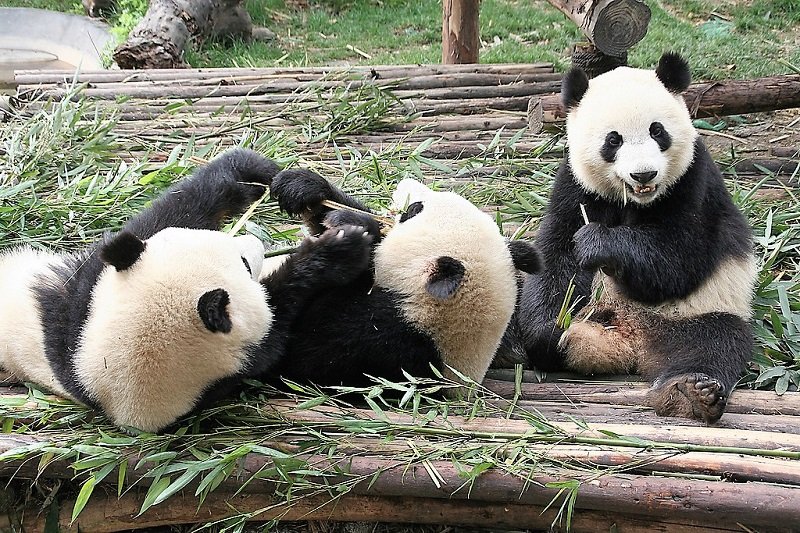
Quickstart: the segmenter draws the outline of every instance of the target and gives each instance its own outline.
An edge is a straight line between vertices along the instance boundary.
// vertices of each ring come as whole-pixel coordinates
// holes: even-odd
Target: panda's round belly
[[[664,302],[654,306],[628,300],[611,277],[600,271],[594,276],[591,302],[597,299],[607,305],[635,305],[668,318],[691,317],[714,312],[720,312],[732,314],[749,321],[752,316],[753,287],[758,271],[757,261],[753,255],[742,258],[731,257],[720,263],[711,275],[693,292],[684,298]]]

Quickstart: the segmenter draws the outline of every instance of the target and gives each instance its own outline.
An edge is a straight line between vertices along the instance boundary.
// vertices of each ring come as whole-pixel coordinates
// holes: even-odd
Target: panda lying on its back
[[[699,418],[711,422],[722,416],[726,400],[751,354],[751,303],[757,271],[749,225],[733,203],[719,171],[696,132],[681,94],[691,81],[687,63],[675,54],[664,54],[655,72],[621,67],[589,81],[580,69],[572,69],[563,80],[562,97],[568,112],[567,124],[568,154],[557,175],[546,214],[536,237],[544,262],[543,272],[527,277],[516,320],[532,364],[545,371],[565,365],[588,374],[638,371],[654,381],[649,398],[658,414]],[[565,333],[555,323],[570,282],[575,283],[574,301],[579,309],[602,290],[599,300],[584,308]],[[583,220],[581,205],[585,206],[588,224]]]
[[[231,392],[242,377],[263,375],[284,353],[287,331],[298,305],[321,289],[350,280],[367,268],[371,239],[362,228],[349,227],[301,244],[300,251],[262,283],[256,281],[263,259],[263,245],[255,237],[232,237],[217,231],[224,217],[239,213],[261,196],[279,168],[254,152],[234,150],[218,158],[168,190],[115,235],[108,236],[84,252],[70,257],[23,248],[0,254],[0,366],[21,379],[34,381],[60,394],[103,410],[116,424],[152,431],[164,428],[200,404]]]
[[[370,215],[341,210],[332,211],[320,203],[328,199],[365,211],[369,209],[317,175],[304,169],[278,173],[270,189],[282,208],[291,214],[302,215],[313,235],[346,223],[366,226],[375,238],[372,267],[352,283],[330,288],[308,302],[291,329],[287,356],[274,373],[296,381],[310,381],[320,385],[364,386],[373,383],[364,374],[404,382],[403,370],[417,377],[432,376],[431,364],[453,377],[446,365],[481,383],[516,303],[516,266],[532,273],[538,266],[538,257],[530,244],[520,241],[507,243],[489,215],[453,192],[435,192],[415,180],[402,180],[392,198],[393,206],[402,211],[394,227],[381,240],[379,226]]]

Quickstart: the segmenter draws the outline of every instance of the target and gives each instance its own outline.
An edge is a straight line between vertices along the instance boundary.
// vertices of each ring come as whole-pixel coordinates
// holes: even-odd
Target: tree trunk
[[[733,80],[697,83],[690,86],[683,96],[691,115],[696,118],[742,114],[800,107],[800,75],[793,74],[768,77],[749,80]],[[533,132],[539,132],[547,126],[563,122],[566,117],[566,113],[561,102],[560,96],[556,94],[531,99],[528,110],[529,126]]]
[[[549,0],[550,3],[561,11],[575,23],[592,43],[604,54],[615,57],[622,57],[628,50],[645,36],[651,14],[649,7],[641,0]]]
[[[443,0],[442,54],[442,64],[452,64],[477,63],[480,44],[479,27],[479,0]]]
[[[185,67],[184,54],[185,48],[190,40],[199,43],[211,36],[217,37],[228,36],[250,39],[253,29],[251,19],[242,4],[242,0],[151,0],[147,13],[131,33],[126,42],[117,47],[113,55],[114,59],[121,68],[178,68]]]

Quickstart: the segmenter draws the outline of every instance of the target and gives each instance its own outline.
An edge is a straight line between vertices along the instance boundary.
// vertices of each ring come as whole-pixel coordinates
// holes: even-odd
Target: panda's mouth
[[[632,195],[636,197],[645,198],[653,195],[657,192],[658,186],[657,184],[645,185],[638,184],[634,185],[625,182],[625,186]]]

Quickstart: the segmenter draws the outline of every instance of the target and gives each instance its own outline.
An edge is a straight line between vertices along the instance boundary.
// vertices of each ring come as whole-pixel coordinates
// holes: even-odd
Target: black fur
[[[561,97],[564,107],[569,110],[577,106],[588,89],[589,83],[588,77],[582,69],[574,67],[563,77],[561,88]]]
[[[530,242],[522,240],[513,240],[508,242],[508,246],[515,268],[523,272],[531,274],[539,271],[541,267],[541,263],[538,251]]]
[[[114,266],[117,271],[123,271],[129,269],[139,258],[145,249],[145,243],[128,231],[122,231],[104,244],[100,250],[100,258],[105,263]]]
[[[746,258],[752,251],[751,231],[744,217],[734,205],[724,185],[721,173],[699,139],[696,143],[693,163],[682,178],[659,198],[644,207],[632,202],[622,206],[587,192],[576,182],[566,157],[558,171],[548,207],[537,236],[537,244],[544,262],[543,272],[526,277],[517,317],[523,331],[523,342],[533,365],[546,371],[561,368],[562,357],[556,345],[563,330],[554,324],[570,283],[575,285],[573,301],[577,301],[576,312],[587,302],[595,269],[600,268],[613,277],[626,298],[652,305],[687,296],[699,287],[722,261],[729,257]],[[740,361],[750,354],[749,342],[740,343],[736,357],[726,359],[735,373],[741,370]],[[584,224],[579,204],[584,204],[591,224]],[[685,360],[686,366],[692,366],[694,360]],[[693,358],[699,357],[696,349],[691,352]]]
[[[672,140],[671,136],[664,128],[660,122],[652,122],[649,128],[650,137],[655,140],[662,152],[663,152],[670,148],[672,144]]]
[[[84,253],[66,259],[66,266],[57,272],[57,279],[44,281],[35,290],[41,309],[47,359],[56,376],[68,392],[84,403],[94,405],[91,397],[81,387],[75,375],[73,359],[88,312],[92,291],[105,265],[101,256],[114,263],[125,264],[134,256],[126,251],[133,235],[145,240],[161,230],[170,227],[218,230],[224,217],[242,213],[250,203],[262,196],[279,169],[274,163],[249,150],[233,150],[222,155],[199,169],[190,177],[172,186],[146,209],[124,226],[119,237],[108,236]],[[249,365],[242,373],[210,385],[197,405],[203,405],[229,394],[240,385],[241,378],[261,375],[283,355],[290,323],[307,299],[323,288],[347,282],[362,274],[370,259],[371,234],[364,235],[365,228],[347,228],[333,230],[314,241],[305,242],[264,285],[269,294],[269,303],[275,315],[272,327],[260,345],[251,347]],[[226,311],[225,294],[213,291],[201,298],[198,311],[209,329],[223,333],[232,327]]]
[[[463,264],[458,260],[448,256],[443,256],[436,259],[433,270],[430,274],[426,284],[426,290],[430,295],[439,300],[444,300],[452,297],[461,285],[466,270]]]
[[[431,365],[443,370],[441,355],[430,335],[421,331],[402,315],[399,295],[374,285],[374,269],[372,263],[355,278],[338,286],[319,291],[305,306],[299,306],[289,334],[286,357],[264,378],[274,382],[277,375],[297,382],[311,382],[323,386],[340,385],[365,386],[373,382],[365,376],[378,376],[395,381],[405,380],[404,371],[418,377],[433,377]],[[377,244],[379,227],[369,215],[344,211],[334,211],[318,204],[323,200],[330,200],[366,211],[366,207],[314,173],[307,171],[284,171],[277,176],[272,187],[272,196],[291,213],[304,215],[304,220],[313,228],[337,227],[337,222],[351,223],[360,220],[363,229],[374,235],[373,246]],[[441,257],[433,274],[439,294],[444,297],[456,287],[460,263],[453,259]],[[341,273],[330,269],[327,276],[340,277]]]
[[[227,308],[230,302],[230,296],[224,289],[218,288],[203,294],[198,301],[197,307],[198,313],[203,323],[208,330],[212,332],[230,333],[232,328],[232,322]]]
[[[324,200],[336,202],[362,211],[371,212],[365,205],[344,193],[321,176],[307,169],[292,169],[282,171],[276,176],[270,187],[271,197],[277,200],[280,208],[291,215],[300,216],[313,235],[320,235],[327,227],[322,223],[325,217],[332,209],[321,204]]]
[[[686,90],[691,82],[691,72],[687,61],[678,54],[673,52],[669,52],[662,55],[656,68],[655,73],[658,78],[669,91],[674,93],[679,94]]]
[[[420,213],[421,213],[424,207],[422,202],[415,202],[410,204],[404,213],[401,214],[399,221],[401,223],[405,222]]]
[[[623,138],[617,131],[611,131],[606,136],[600,151],[601,156],[605,161],[610,163],[615,161],[617,152],[623,143]]]

